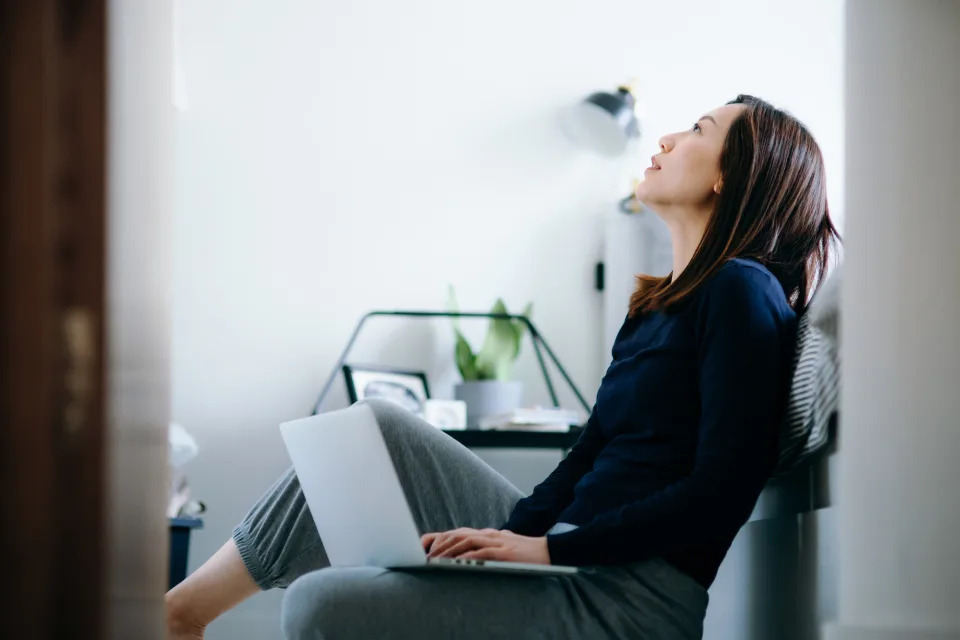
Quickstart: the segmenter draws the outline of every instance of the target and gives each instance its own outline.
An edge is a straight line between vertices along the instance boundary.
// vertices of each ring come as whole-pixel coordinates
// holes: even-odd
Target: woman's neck
[[[671,216],[667,224],[671,237],[673,253],[673,268],[671,281],[675,282],[690,262],[703,237],[710,214],[701,212],[695,215],[691,214]]]

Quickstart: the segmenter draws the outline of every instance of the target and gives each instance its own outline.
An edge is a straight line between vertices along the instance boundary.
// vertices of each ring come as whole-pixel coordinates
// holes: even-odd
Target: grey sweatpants
[[[523,576],[466,572],[401,572],[369,567],[334,568],[330,565],[293,470],[286,473],[254,506],[232,534],[249,573],[261,588],[289,587],[283,602],[282,627],[288,639],[368,639],[393,638],[404,640],[523,638],[554,638],[674,640],[700,639],[708,599],[706,589],[659,557],[627,565],[586,567],[573,576]],[[420,533],[449,530],[459,527],[498,528],[505,522],[522,493],[469,450],[409,412],[386,401],[370,400]]]

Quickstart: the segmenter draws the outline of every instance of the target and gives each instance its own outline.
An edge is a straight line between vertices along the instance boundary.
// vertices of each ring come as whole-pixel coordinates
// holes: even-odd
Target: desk
[[[553,470],[579,438],[582,431],[581,426],[574,426],[569,432],[508,430],[443,430],[448,435],[470,449],[485,462],[525,494],[531,493],[534,487],[545,479]]]
[[[579,438],[582,431],[581,426],[572,426],[568,432],[550,431],[504,430],[479,430],[475,429],[461,430],[444,430],[445,433],[468,448],[528,448],[569,450]]]

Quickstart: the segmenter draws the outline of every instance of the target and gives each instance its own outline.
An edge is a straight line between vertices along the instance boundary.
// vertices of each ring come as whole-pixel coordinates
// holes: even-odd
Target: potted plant
[[[453,325],[456,337],[455,360],[463,381],[455,387],[455,398],[467,404],[467,428],[477,428],[479,419],[485,416],[513,411],[522,405],[522,382],[511,379],[513,365],[519,354],[521,341],[527,326],[522,321],[502,318],[491,318],[482,348],[476,353],[461,332],[459,318],[453,317]],[[509,314],[504,301],[498,297],[490,312],[496,314]],[[449,289],[449,299],[448,306],[452,312],[458,312],[452,284]],[[526,306],[521,315],[529,318],[532,308],[532,302]]]

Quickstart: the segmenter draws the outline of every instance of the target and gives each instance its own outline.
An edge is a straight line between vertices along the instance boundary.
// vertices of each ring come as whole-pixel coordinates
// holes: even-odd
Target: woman
[[[595,404],[579,442],[528,498],[464,448],[409,413],[382,402],[371,403],[430,555],[581,566],[577,576],[525,577],[458,573],[409,573],[371,568],[330,568],[294,475],[290,471],[256,504],[226,544],[195,573],[167,594],[170,637],[201,637],[207,622],[260,589],[291,586],[285,598],[282,623],[288,638],[494,638],[701,638],[709,586],[737,531],[747,519],[776,462],[776,439],[787,392],[797,321],[826,267],[831,247],[839,238],[828,214],[822,156],[810,133],[791,116],[752,96],[742,96],[702,117],[689,130],[665,136],[636,194],[671,230],[674,270],[665,278],[640,276]]]

